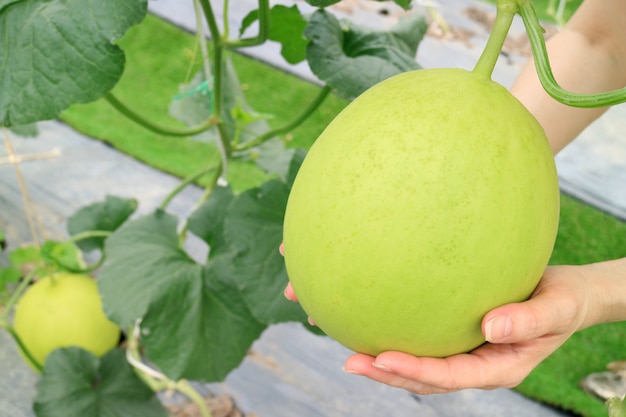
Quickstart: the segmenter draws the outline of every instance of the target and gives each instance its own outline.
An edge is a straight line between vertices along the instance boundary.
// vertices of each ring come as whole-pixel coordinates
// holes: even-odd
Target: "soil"
[[[217,396],[208,396],[204,397],[204,400],[212,414],[212,417],[258,417],[255,413],[244,413],[238,409],[232,397],[225,394]],[[203,417],[197,405],[191,401],[186,401],[179,403],[165,405],[170,417]]]

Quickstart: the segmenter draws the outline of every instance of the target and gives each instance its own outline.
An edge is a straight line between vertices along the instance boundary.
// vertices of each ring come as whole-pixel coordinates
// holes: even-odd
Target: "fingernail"
[[[290,301],[294,301],[290,296],[289,291],[288,293],[287,289],[286,287],[283,293],[285,298]]]
[[[488,321],[485,325],[485,336],[486,340],[490,342],[494,342],[509,336],[512,332],[512,319],[508,316],[496,316]]]
[[[316,324],[309,316],[307,319],[308,323],[312,326],[316,326]]]
[[[360,375],[360,373],[354,370],[348,369],[344,367],[343,366],[342,370],[347,373],[355,375]]]
[[[386,365],[375,362],[372,362],[372,366],[373,366],[378,369],[388,372],[392,372],[392,370],[388,367]]]

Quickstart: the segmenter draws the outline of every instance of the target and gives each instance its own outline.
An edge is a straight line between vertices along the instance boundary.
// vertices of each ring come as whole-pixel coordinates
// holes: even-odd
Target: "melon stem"
[[[518,6],[519,0],[497,0],[496,6],[497,10],[494,25],[490,34],[486,45],[473,71],[478,77],[486,80],[490,80],[507,35],[513,20],[519,8]]]

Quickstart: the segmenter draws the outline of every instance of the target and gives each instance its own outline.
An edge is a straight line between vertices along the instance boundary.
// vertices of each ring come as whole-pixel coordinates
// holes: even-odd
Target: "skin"
[[[490,389],[516,387],[543,360],[553,353],[575,332],[597,324],[626,320],[626,258],[581,266],[548,266],[532,297],[526,302],[506,305],[490,311],[482,320],[482,331],[488,342],[470,353],[441,358],[416,357],[399,352],[385,352],[375,357],[355,353],[345,361],[344,371],[419,394],[446,393],[469,388]],[[626,17],[626,0],[586,0],[565,27],[547,43],[555,78],[562,87],[577,93],[596,93],[626,87],[626,26],[623,22]],[[545,93],[538,80],[533,63],[529,61],[510,90],[535,116],[544,128],[555,155],[593,121],[604,113],[606,109],[582,109],[569,107],[556,102]],[[298,301],[289,284],[284,291],[289,300]]]

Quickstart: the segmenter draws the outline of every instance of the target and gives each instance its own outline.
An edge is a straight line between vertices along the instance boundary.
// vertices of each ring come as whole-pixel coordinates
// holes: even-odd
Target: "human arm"
[[[547,42],[551,66],[557,82],[564,88],[575,93],[598,93],[617,89],[626,86],[626,26],[623,21],[626,17],[626,3],[622,0],[586,0],[564,28]],[[523,69],[511,88],[511,92],[522,102],[544,127],[554,153],[558,153],[592,122],[605,112],[608,108],[584,109],[566,106],[552,99],[540,85],[532,58]]]

